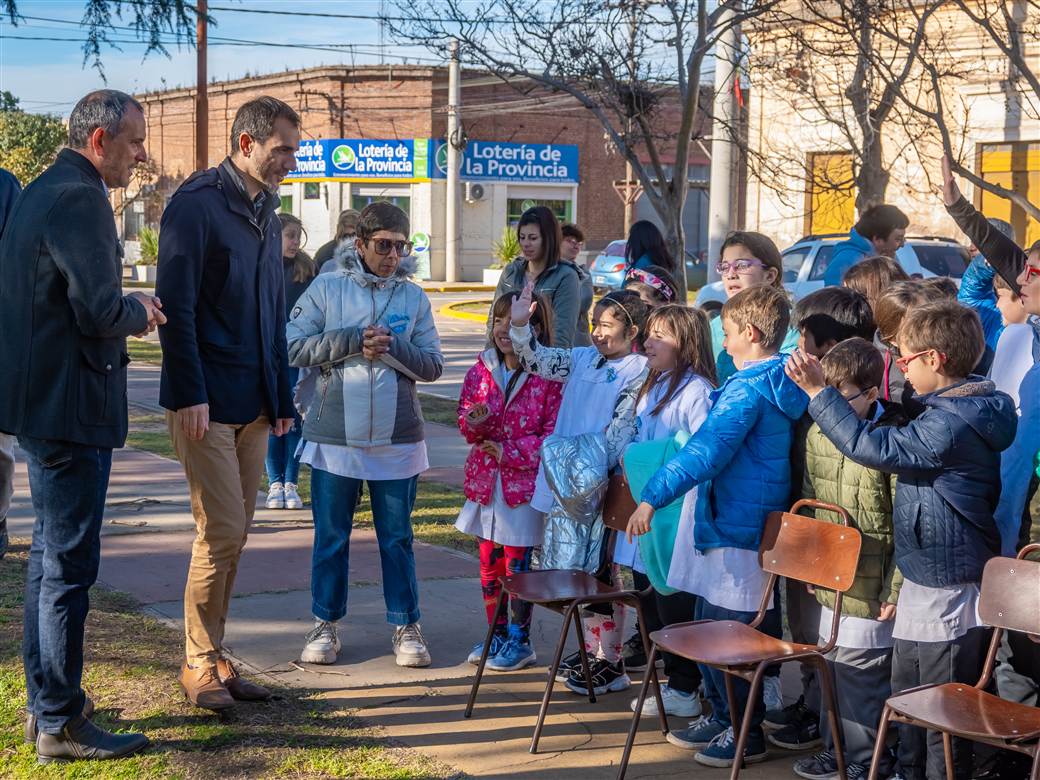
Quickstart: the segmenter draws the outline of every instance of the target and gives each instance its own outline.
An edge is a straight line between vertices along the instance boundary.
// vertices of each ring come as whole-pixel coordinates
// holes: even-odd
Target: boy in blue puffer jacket
[[[896,474],[897,484],[893,506],[895,561],[904,578],[895,619],[891,684],[893,694],[921,685],[956,682],[972,684],[979,678],[987,632],[977,613],[979,586],[986,561],[1000,554],[1001,540],[994,514],[1000,494],[1000,455],[1013,441],[1018,423],[1013,400],[987,380],[969,374],[985,348],[983,329],[975,311],[950,301],[921,305],[907,313],[898,331],[899,365],[926,410],[904,427],[874,427],[858,418],[837,389],[825,387],[818,361],[800,352],[789,359],[786,372],[810,395],[809,411],[819,427],[843,454],[864,466]],[[898,757],[902,778],[944,777],[942,735],[901,724]],[[972,742],[954,738],[953,743],[954,773],[957,778],[972,777]]]
[[[735,294],[723,307],[724,347],[740,369],[712,394],[713,407],[704,423],[674,458],[655,473],[640,495],[641,502],[629,521],[629,535],[648,531],[655,509],[666,506],[698,484],[707,483],[699,493],[694,522],[695,561],[692,566],[691,592],[698,597],[694,619],[733,620],[749,623],[755,618],[768,577],[758,565],[757,552],[768,513],[786,509],[790,488],[790,454],[795,423],[806,410],[807,396],[783,373],[786,357],[778,354],[789,327],[790,305],[782,289],[757,285]],[[712,706],[712,714],[668,735],[668,740],[680,747],[699,750],[694,760],[709,766],[731,767],[735,757],[734,718],[742,715],[728,711],[723,672],[702,666],[705,693]],[[760,690],[752,703],[754,720],[743,759],[748,763],[764,760],[766,753],[762,724],[764,708]],[[780,636],[779,605],[774,604],[762,628]],[[733,677],[736,700],[748,702],[749,684]]]

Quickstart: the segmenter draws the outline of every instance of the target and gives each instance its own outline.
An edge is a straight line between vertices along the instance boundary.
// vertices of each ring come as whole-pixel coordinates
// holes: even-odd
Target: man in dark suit
[[[281,228],[277,215],[279,183],[297,166],[294,154],[300,142],[299,117],[286,103],[270,97],[260,97],[241,105],[231,126],[231,155],[217,167],[195,173],[180,186],[162,215],[156,292],[167,299],[170,322],[159,331],[164,356],[160,394],[174,448],[186,472],[197,531],[185,591],[186,654],[179,681],[188,699],[197,706],[218,711],[233,706],[236,700],[256,701],[271,697],[266,688],[240,677],[223,651],[224,627],[239,559],[251,523],[270,431],[282,436],[294,423],[287,354]]]
[[[145,121],[140,105],[127,94],[102,89],[81,99],[70,114],[68,144],[51,167],[25,189],[12,210],[0,246],[0,362],[7,374],[0,386],[0,430],[16,435],[26,457],[35,518],[26,585],[23,657],[26,677],[29,719],[26,736],[35,734],[39,761],[114,758],[136,752],[149,743],[143,734],[112,734],[93,725],[84,715],[92,709],[81,688],[84,625],[89,605],[87,592],[96,579],[100,554],[100,533],[113,449],[124,446],[127,429],[125,337],[144,334],[165,321],[159,300],[139,292],[124,296],[121,289],[121,255],[107,190],[127,186],[134,166],[145,161]]]
[[[8,547],[7,514],[12,496],[14,465],[14,448],[15,440],[13,436],[0,432],[0,559],[2,559]],[[0,169],[0,238],[2,238],[5,223],[21,190],[20,183],[12,173],[4,169]]]

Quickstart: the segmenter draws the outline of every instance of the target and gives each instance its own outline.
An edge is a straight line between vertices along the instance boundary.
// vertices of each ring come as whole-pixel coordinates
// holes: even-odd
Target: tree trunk
[[[683,224],[683,214],[686,197],[686,187],[682,187],[683,192],[677,193],[672,191],[673,187],[665,185],[662,195],[668,213],[661,214],[665,227],[664,237],[669,250],[675,261],[675,280],[679,288],[679,302],[686,304],[687,297],[685,234]]]
[[[863,142],[862,157],[856,179],[856,199],[855,203],[857,214],[861,214],[870,207],[884,202],[890,175],[883,162],[881,137],[874,133],[864,137]]]

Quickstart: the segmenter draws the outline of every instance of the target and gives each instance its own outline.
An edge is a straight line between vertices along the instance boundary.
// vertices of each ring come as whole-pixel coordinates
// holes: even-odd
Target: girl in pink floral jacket
[[[455,527],[478,538],[482,589],[489,623],[493,619],[500,591],[499,576],[530,570],[531,549],[542,542],[545,516],[529,505],[539,467],[541,441],[553,431],[561,398],[562,384],[522,372],[509,336],[511,295],[506,293],[495,302],[492,312],[492,347],[483,352],[466,375],[458,406],[458,425],[465,439],[473,445],[465,465],[464,489],[467,499]],[[509,621],[503,614],[496,628],[486,668],[502,671],[520,669],[536,661],[529,637],[531,604],[515,599],[511,600]],[[549,311],[543,299],[538,299],[531,326],[539,341],[548,345],[552,331]],[[483,642],[476,644],[468,660],[478,664]]]

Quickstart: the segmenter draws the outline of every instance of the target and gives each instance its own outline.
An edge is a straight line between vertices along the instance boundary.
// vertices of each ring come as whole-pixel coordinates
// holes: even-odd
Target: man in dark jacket
[[[180,186],[162,215],[156,293],[169,299],[169,324],[159,330],[164,355],[160,393],[174,447],[186,473],[197,530],[185,593],[186,658],[179,681],[190,702],[211,710],[227,709],[237,700],[269,699],[269,691],[240,677],[222,652],[224,627],[239,557],[252,519],[270,429],[280,436],[290,429],[294,416],[288,370],[280,223],[276,216],[279,183],[296,167],[294,154],[300,142],[299,117],[286,103],[263,96],[241,106],[232,124],[231,155],[215,168],[195,173]]]
[[[142,734],[113,734],[96,727],[85,717],[93,709],[81,688],[84,624],[89,606],[88,592],[98,573],[101,526],[113,449],[124,445],[127,429],[126,380],[126,336],[145,333],[165,321],[157,299],[139,292],[122,296],[120,250],[107,189],[127,186],[133,167],[147,159],[144,144],[146,125],[140,105],[126,94],[103,89],[83,97],[70,114],[68,149],[18,197],[0,246],[0,358],[7,375],[0,387],[0,430],[15,435],[26,455],[35,519],[26,586],[23,656],[26,678],[29,719],[26,736],[35,737],[39,762],[85,758],[112,758],[138,751],[149,742]]]
[[[6,516],[11,502],[14,465],[14,437],[0,432],[0,559],[2,559],[8,547],[8,537]],[[15,176],[7,170],[0,169],[0,239],[2,237],[6,221],[21,190],[20,184]]]

